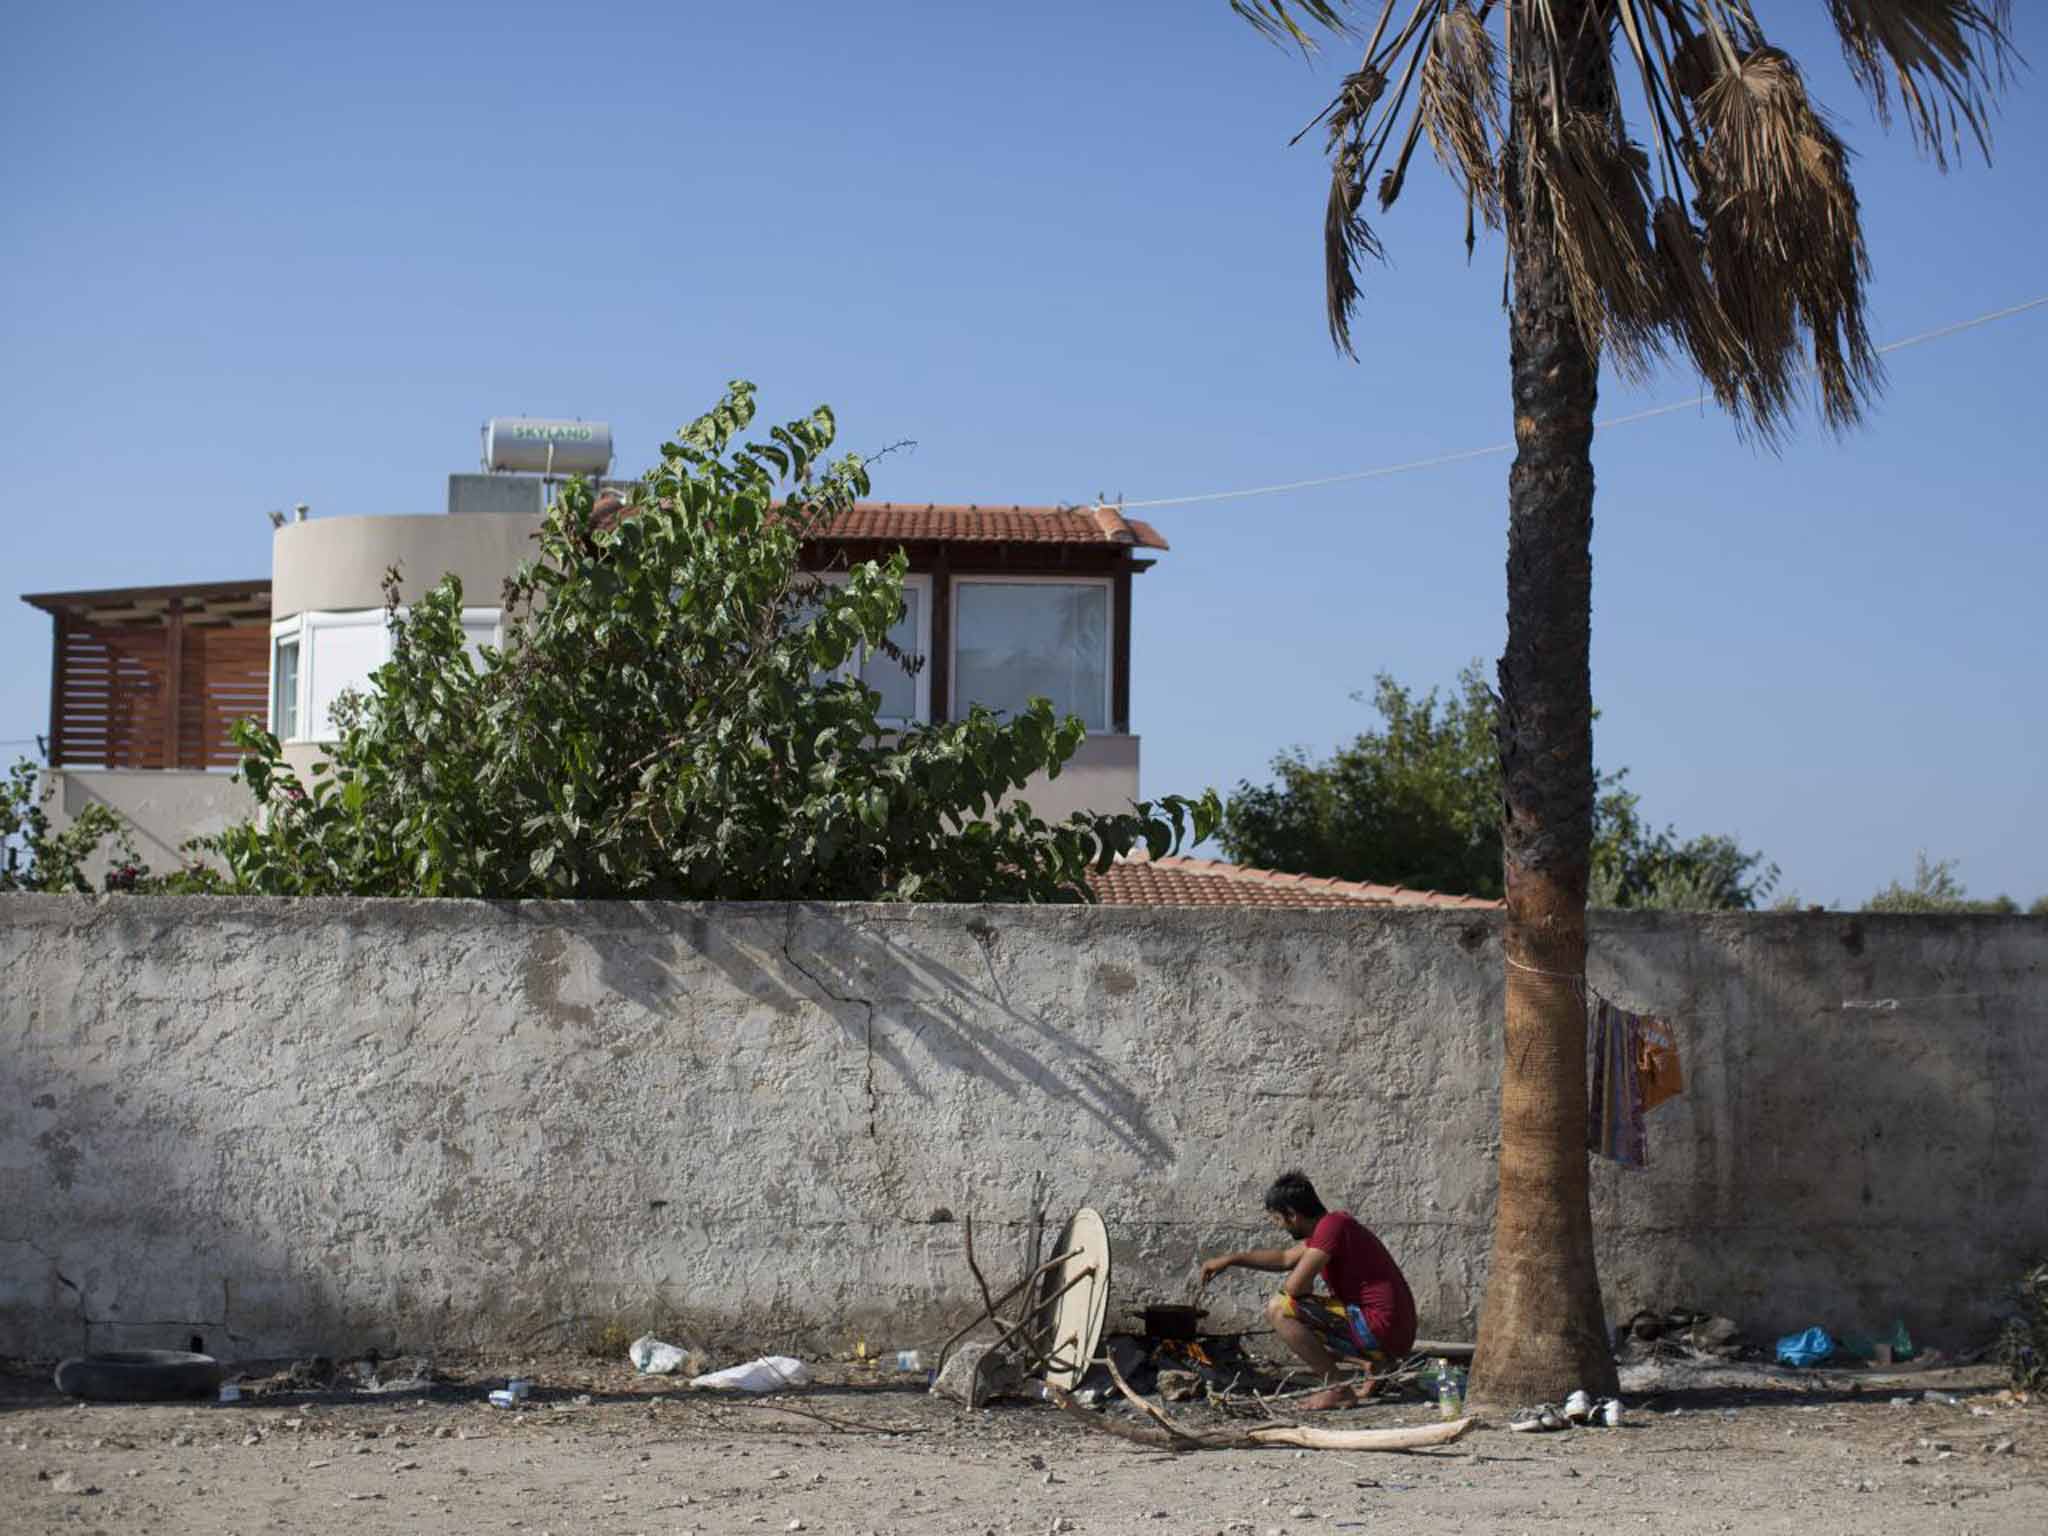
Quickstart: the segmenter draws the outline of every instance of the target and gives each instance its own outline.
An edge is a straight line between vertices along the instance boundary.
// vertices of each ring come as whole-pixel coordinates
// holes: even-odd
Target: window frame
[[[339,738],[333,734],[316,734],[311,712],[319,663],[318,636],[324,631],[381,626],[385,637],[379,667],[391,659],[390,626],[383,608],[359,610],[309,610],[272,622],[269,664],[269,729],[286,745],[328,746]],[[295,732],[286,736],[278,718],[278,660],[280,645],[288,640],[298,646],[298,668],[293,703]],[[502,609],[465,606],[460,616],[465,630],[490,624],[489,645],[503,646],[504,622]],[[397,616],[404,617],[410,609],[400,608]]]
[[[930,724],[932,720],[931,689],[934,611],[932,574],[911,572],[904,575],[903,589],[919,593],[917,631],[912,653],[924,660],[912,679],[915,691],[914,714],[909,718],[887,715],[877,716],[878,723],[890,729],[901,729]],[[861,656],[852,658],[824,676],[833,680],[859,676],[858,668],[871,651],[863,645]],[[823,583],[834,586],[846,586],[850,574],[843,570],[807,572]]]
[[[296,740],[298,726],[303,717],[301,703],[305,653],[299,625],[294,619],[284,627],[273,625],[270,644],[268,729],[281,740]],[[290,713],[289,732],[282,717],[285,700],[279,685],[280,659],[287,646],[294,655],[289,703]]]
[[[1101,704],[1102,728],[1087,727],[1091,735],[1117,735],[1114,706],[1116,686],[1117,622],[1117,582],[1115,577],[1074,574],[992,574],[955,572],[950,579],[950,687],[955,718],[963,718],[974,701],[968,698],[963,685],[960,658],[962,634],[960,607],[964,589],[973,585],[1090,586],[1106,590],[1103,666],[1104,689]],[[1074,712],[1060,710],[1056,704],[1055,714]]]

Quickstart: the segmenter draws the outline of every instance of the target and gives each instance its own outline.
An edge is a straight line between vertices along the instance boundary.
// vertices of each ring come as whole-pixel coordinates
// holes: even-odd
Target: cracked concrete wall
[[[1296,1162],[1383,1234],[1412,1277],[1428,1334],[1469,1334],[1490,1246],[1502,999],[1498,917],[1487,913],[0,898],[0,1355],[45,1357],[91,1346],[181,1344],[194,1333],[231,1357],[380,1349],[524,1349],[579,1344],[609,1322],[800,1347],[933,1343],[970,1309],[960,1218],[973,1213],[986,1268],[1016,1271],[1039,1213],[1096,1204],[1116,1238],[1116,1304],[1182,1296],[1197,1254],[1257,1239],[1263,1184]],[[1952,1340],[1981,1337],[2023,1261],[2048,1250],[2048,1168],[2038,1107],[2048,1098],[2048,923],[2020,917],[1597,916],[1591,980],[1616,1000],[1678,1020],[1689,1092],[1653,1117],[1648,1171],[1594,1164],[1595,1220],[1610,1312],[1684,1303],[1722,1310],[1763,1333],[1818,1322]],[[1269,1279],[1233,1273],[1211,1293],[1217,1322],[1252,1319]]]

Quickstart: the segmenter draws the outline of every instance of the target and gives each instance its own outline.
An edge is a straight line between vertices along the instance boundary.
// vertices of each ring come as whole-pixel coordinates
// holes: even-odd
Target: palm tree
[[[1847,152],[1789,56],[1770,45],[1752,0],[1380,0],[1359,63],[1321,114],[1333,173],[1324,228],[1328,319],[1333,342],[1348,354],[1361,263],[1381,250],[1362,208],[1376,174],[1380,208],[1395,202],[1422,139],[1465,196],[1468,253],[1478,222],[1505,233],[1515,456],[1508,483],[1508,641],[1498,667],[1498,741],[1505,782],[1506,1004],[1498,1210],[1472,1388],[1479,1401],[1536,1401],[1581,1385],[1611,1391],[1616,1381],[1594,1266],[1586,1158],[1585,911],[1595,787],[1589,671],[1593,425],[1602,357],[1637,379],[1668,358],[1687,361],[1742,426],[1769,442],[1791,424],[1810,374],[1830,427],[1853,425],[1882,379],[1865,320],[1867,261]],[[1881,123],[1897,108],[1939,167],[1969,141],[1988,156],[1989,102],[2010,68],[2009,0],[1820,0]],[[1273,39],[1310,48],[1318,31],[1353,39],[1351,0],[1230,0],[1234,10]]]

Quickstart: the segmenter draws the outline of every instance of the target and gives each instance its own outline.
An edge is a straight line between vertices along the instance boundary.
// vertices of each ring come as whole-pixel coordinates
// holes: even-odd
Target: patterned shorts
[[[1354,1305],[1348,1306],[1331,1297],[1320,1295],[1304,1298],[1289,1297],[1283,1292],[1280,1298],[1289,1316],[1315,1330],[1332,1354],[1344,1358],[1356,1358],[1375,1364],[1386,1364],[1390,1357],[1375,1337],[1361,1309]]]

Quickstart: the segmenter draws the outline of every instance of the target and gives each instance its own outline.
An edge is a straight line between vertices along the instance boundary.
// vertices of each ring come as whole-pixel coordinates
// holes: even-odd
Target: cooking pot
[[[1199,1320],[1206,1315],[1206,1309],[1191,1305],[1171,1304],[1146,1305],[1142,1310],[1145,1333],[1148,1338],[1156,1340],[1187,1341],[1197,1337]]]

